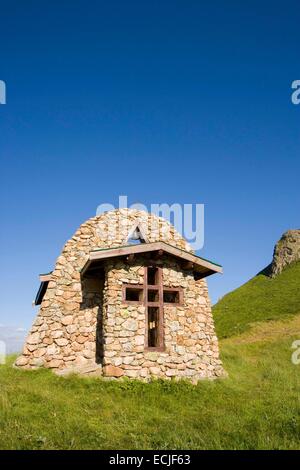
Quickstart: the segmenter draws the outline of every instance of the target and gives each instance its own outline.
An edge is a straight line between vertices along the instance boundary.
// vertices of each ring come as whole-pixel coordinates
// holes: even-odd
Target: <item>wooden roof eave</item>
[[[39,277],[40,281],[43,282],[48,282],[52,279],[51,278],[52,273],[48,273],[46,274],[40,274]]]
[[[33,304],[34,305],[36,306],[41,304],[46,291],[50,280],[51,280],[51,276],[52,272],[45,274],[40,274],[39,277],[40,281],[40,285]]]
[[[127,257],[134,254],[142,254],[152,252],[161,252],[172,256],[185,262],[192,264],[192,270],[198,273],[199,278],[208,276],[215,273],[222,273],[223,271],[221,266],[211,262],[189,252],[180,249],[164,242],[155,242],[151,243],[146,243],[138,245],[124,246],[116,248],[102,249],[92,251],[87,262],[80,273],[84,275],[92,264],[97,261],[106,260],[117,257]]]
[[[49,282],[50,281],[42,281],[40,284],[40,286],[35,299],[34,304],[36,306],[41,304],[44,296],[46,292]]]

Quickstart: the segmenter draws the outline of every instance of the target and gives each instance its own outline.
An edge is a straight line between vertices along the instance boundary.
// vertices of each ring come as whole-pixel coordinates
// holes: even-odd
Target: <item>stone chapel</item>
[[[223,271],[221,266],[195,255],[187,242],[168,221],[149,213],[130,209],[118,209],[92,218],[83,223],[64,247],[52,272],[40,275],[40,286],[34,303],[41,306],[25,343],[22,354],[16,361],[15,366],[26,369],[42,367],[50,368],[59,374],[75,373],[93,375],[119,379],[125,377],[147,380],[154,378],[176,379],[185,378],[195,383],[200,379],[221,377],[224,373],[220,359],[206,282],[206,277]]]

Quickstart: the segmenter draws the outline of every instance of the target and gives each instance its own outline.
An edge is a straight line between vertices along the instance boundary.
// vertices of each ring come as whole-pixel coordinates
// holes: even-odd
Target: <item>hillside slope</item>
[[[226,295],[213,307],[213,312],[216,326],[216,330],[219,338],[223,338],[238,334],[249,329],[252,323],[259,321],[275,320],[299,313],[300,309],[300,262],[298,261],[285,268],[283,271],[274,278],[272,278],[262,272],[237,289]]]
[[[300,365],[294,365],[291,360],[293,342],[299,338],[300,315],[282,321],[261,323],[242,335],[220,341],[222,359],[228,374],[228,379],[201,382],[196,386],[183,382],[155,381],[149,384],[128,380],[123,382],[105,381],[98,378],[58,377],[48,370],[22,371],[12,368],[13,357],[6,366],[0,366],[0,449],[300,449],[300,402],[299,398],[300,378]]]

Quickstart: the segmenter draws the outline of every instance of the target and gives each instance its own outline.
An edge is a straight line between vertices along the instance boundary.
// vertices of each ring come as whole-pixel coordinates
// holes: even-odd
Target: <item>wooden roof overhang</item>
[[[51,273],[46,273],[48,274],[40,274],[39,277],[41,283],[35,299],[34,301],[34,305],[40,305],[47,289],[49,281],[51,280]]]
[[[115,258],[123,258],[129,263],[134,263],[134,260],[140,255],[148,255],[150,259],[155,260],[163,257],[164,255],[176,258],[179,262],[183,270],[188,270],[193,272],[196,280],[209,276],[216,273],[223,273],[222,266],[221,266],[187,251],[178,248],[165,242],[159,241],[160,242],[146,243],[135,245],[123,246],[115,248],[101,249],[97,249],[90,252],[88,260],[81,271],[81,276],[94,273],[100,270],[103,265],[103,261]]]
[[[155,262],[165,256],[173,257],[178,260],[183,270],[192,271],[196,280],[198,280],[216,273],[222,273],[223,269],[220,265],[200,257],[190,252],[178,248],[161,241],[152,243],[144,243],[137,245],[131,245],[105,249],[97,249],[90,252],[89,258],[81,271],[81,276],[88,276],[103,275],[103,262],[110,259],[117,258],[125,259],[128,264],[132,264],[139,255],[143,255],[148,256],[151,263]],[[52,272],[45,274],[40,274],[39,278],[41,283],[33,305],[40,305],[47,289]]]

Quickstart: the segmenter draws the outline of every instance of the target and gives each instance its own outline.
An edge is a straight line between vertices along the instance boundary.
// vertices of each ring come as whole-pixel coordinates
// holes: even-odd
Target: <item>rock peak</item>
[[[289,230],[284,233],[280,239],[276,244],[274,248],[273,259],[270,268],[270,273],[271,277],[274,277],[281,273],[285,267],[296,261],[300,261],[300,229],[293,230]]]

